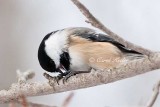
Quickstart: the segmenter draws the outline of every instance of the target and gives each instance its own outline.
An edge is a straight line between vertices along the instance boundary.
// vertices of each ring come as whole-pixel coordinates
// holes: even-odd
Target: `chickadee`
[[[123,45],[111,38],[106,35],[98,33],[91,29],[83,27],[75,27],[71,28],[68,28],[60,30],[55,31],[48,34],[44,37],[39,47],[38,54],[39,63],[43,69],[49,72],[57,72],[61,73],[57,76],[57,80],[59,80],[63,78],[66,80],[73,75],[80,73],[84,73],[89,72],[91,68],[103,70],[104,69],[111,69],[120,65],[121,65],[121,61],[116,61],[114,60],[119,59],[120,60],[124,58],[131,59],[138,58],[143,56],[142,54],[133,50],[127,48]],[[101,61],[98,61],[99,58],[101,58]]]

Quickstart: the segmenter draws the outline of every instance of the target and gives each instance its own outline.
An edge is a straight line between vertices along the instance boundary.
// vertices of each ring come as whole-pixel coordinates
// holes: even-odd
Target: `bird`
[[[40,66],[46,71],[49,72],[53,73],[57,72],[60,74],[56,76],[56,80],[58,81],[63,78],[65,82],[66,80],[72,76],[81,73],[89,73],[91,69],[101,70],[108,69],[112,69],[116,67],[123,65],[123,61],[117,61],[117,59],[120,60],[126,59],[127,60],[133,60],[138,58],[142,58],[144,55],[141,53],[134,50],[128,48],[123,45],[107,35],[102,33],[98,33],[98,32],[92,29],[84,27],[68,27],[70,28],[66,28],[59,30],[57,30],[47,34],[40,43],[38,51],[38,58]]]

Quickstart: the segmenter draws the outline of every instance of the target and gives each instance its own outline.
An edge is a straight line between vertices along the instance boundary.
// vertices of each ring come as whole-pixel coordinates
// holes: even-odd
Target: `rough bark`
[[[160,68],[160,53],[155,53],[151,55],[150,56],[143,59],[136,60],[126,64],[126,65],[114,69],[109,71],[108,70],[100,71],[91,71],[91,73],[79,74],[68,79],[68,80],[64,85],[62,81],[59,82],[59,85],[55,83],[54,79],[48,75],[45,77],[49,79],[50,86],[47,81],[43,83],[41,82],[33,82],[27,83],[25,82],[20,84],[18,83],[12,84],[12,85],[9,90],[4,90],[0,91],[0,103],[5,103],[9,102],[13,100],[17,100],[22,94],[26,96],[33,96],[50,94],[73,90],[90,87],[113,82],[123,79],[135,76],[141,74]]]

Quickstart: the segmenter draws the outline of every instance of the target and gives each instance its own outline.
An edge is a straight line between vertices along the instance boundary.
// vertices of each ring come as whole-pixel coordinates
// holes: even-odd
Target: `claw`
[[[59,79],[60,81],[63,77],[63,75],[61,74],[57,75],[59,76],[55,76],[55,80],[59,86]]]
[[[45,78],[49,80],[49,84],[51,85],[55,84],[53,82],[57,81],[56,82],[59,86],[59,80],[63,78],[63,75],[59,74],[58,76],[53,76],[53,77],[46,73],[43,74]]]
[[[68,79],[72,76],[77,75],[75,74],[85,73],[89,73],[91,71],[69,71],[63,79],[63,85],[66,81],[67,82]]]
[[[54,78],[54,79],[59,86],[59,79],[56,75]]]
[[[76,75],[76,72],[69,72],[63,79],[63,83],[64,85],[66,81],[67,82],[68,79],[72,76]]]

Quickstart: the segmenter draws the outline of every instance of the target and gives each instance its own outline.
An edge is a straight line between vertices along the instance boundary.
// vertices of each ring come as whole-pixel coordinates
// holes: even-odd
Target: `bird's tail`
[[[147,56],[143,54],[134,50],[127,48],[122,45],[123,46],[118,46],[118,47],[123,53],[124,54],[124,58],[128,60],[132,60],[144,58]]]
[[[128,60],[134,60],[141,59],[146,57],[147,56],[140,53],[124,53],[124,58],[126,58]]]

